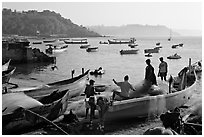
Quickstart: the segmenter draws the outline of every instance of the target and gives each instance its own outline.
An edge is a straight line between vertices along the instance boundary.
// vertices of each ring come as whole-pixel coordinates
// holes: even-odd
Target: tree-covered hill
[[[73,23],[70,19],[66,19],[64,18],[59,14],[52,11],[46,10],[40,12],[33,10],[18,12],[14,10],[13,12],[11,9],[3,9],[2,12],[2,33],[5,34],[12,34],[26,36],[45,35],[49,36],[50,35],[60,36],[71,37],[93,37],[100,36],[99,34],[92,31],[83,26],[79,26]],[[39,34],[35,33],[39,31]]]

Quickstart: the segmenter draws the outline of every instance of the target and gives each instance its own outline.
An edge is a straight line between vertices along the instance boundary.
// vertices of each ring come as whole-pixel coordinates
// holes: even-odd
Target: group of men
[[[94,80],[90,80],[89,83],[91,84],[87,85],[87,86],[85,90],[86,100],[86,118],[87,118],[89,110],[89,107],[91,110],[90,115],[90,119],[93,119],[95,114],[94,114],[96,107],[95,103],[94,105],[95,99],[94,95],[98,94],[94,91]],[[115,79],[113,79],[113,81],[116,85],[120,87],[121,91],[122,92],[114,91],[113,90],[113,94],[111,102],[111,105],[114,99],[117,94],[121,99],[126,99],[130,98],[129,96],[129,92],[131,88],[134,92],[135,91],[137,90],[130,84],[128,80],[129,80],[129,76],[127,74],[124,78],[124,81],[120,82],[115,81]],[[151,64],[151,60],[149,59],[147,59],[146,62],[147,65],[145,71],[145,79],[153,85],[157,85],[156,77],[155,73],[154,72],[154,68]],[[160,57],[159,59],[160,61],[158,74],[157,76],[162,78],[160,79],[166,81],[167,71],[168,73],[168,67],[167,63],[163,60],[163,57]]]

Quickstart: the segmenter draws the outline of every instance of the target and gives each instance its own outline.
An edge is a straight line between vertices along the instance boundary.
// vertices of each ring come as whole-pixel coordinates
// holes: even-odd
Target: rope
[[[55,127],[60,131],[64,133],[66,135],[67,135],[69,134],[57,125],[51,121],[44,117],[30,110],[23,109],[26,111],[44,120],[49,123]]]

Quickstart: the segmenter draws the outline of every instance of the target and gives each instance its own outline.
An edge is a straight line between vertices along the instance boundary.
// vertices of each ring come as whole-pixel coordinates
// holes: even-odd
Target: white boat
[[[175,54],[167,57],[167,59],[180,59],[182,57],[180,56],[176,53]]]
[[[2,71],[4,71],[8,70],[11,59],[9,59],[9,61],[2,65]]]
[[[186,73],[183,70],[180,80],[176,85],[176,81],[170,91],[168,88],[168,83],[167,83],[165,88],[160,88],[162,92],[161,93],[159,89],[155,88],[155,91],[149,90],[153,87],[149,88],[145,83],[140,83],[140,85],[136,85],[136,92],[132,91],[131,92],[130,96],[135,98],[124,100],[118,101],[114,101],[112,105],[108,107],[107,111],[105,112],[104,119],[106,121],[110,121],[114,120],[132,118],[141,117],[145,117],[159,115],[169,110],[173,110],[174,108],[179,107],[183,105],[189,101],[192,95],[193,90],[195,90],[196,86],[196,78],[195,73],[193,70],[193,74]],[[68,109],[72,109],[77,115],[81,116],[85,116],[85,111],[84,104],[84,100],[78,100],[80,101],[73,102],[70,104]],[[97,98],[101,97],[105,98],[109,101],[112,95],[112,92],[106,91],[105,91],[100,94],[102,95],[97,95]],[[186,78],[187,78],[188,83],[184,83]],[[153,94],[157,92],[157,96]],[[175,86],[178,84],[178,85],[177,89]],[[174,86],[175,88],[174,90],[173,88]]]
[[[49,45],[48,43],[49,47],[50,48],[46,49],[46,52],[51,54],[54,53],[58,53],[66,51],[68,47],[68,45],[56,46],[54,46],[50,44]]]
[[[88,79],[89,71],[88,69],[86,72],[80,75],[73,78],[59,81],[42,85],[37,86],[33,87],[21,87],[14,89],[10,89],[9,93],[10,92],[23,92],[27,95],[32,97],[36,99],[40,98],[40,97],[48,95],[54,91],[56,91],[57,89],[58,92],[69,89],[69,95],[70,97],[74,97],[80,95],[85,89],[86,85],[88,82],[87,77]]]

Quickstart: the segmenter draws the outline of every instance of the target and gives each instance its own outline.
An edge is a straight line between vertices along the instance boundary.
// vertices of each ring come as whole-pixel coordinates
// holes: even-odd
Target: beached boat
[[[122,100],[114,101],[112,105],[110,105],[105,113],[104,118],[105,121],[119,120],[124,119],[139,117],[145,117],[159,115],[169,110],[173,110],[174,108],[179,107],[183,105],[189,101],[192,95],[193,90],[195,90],[196,86],[196,78],[194,70],[193,73],[188,73],[186,68],[184,69],[183,70],[179,72],[178,77],[173,78],[173,85],[170,89],[168,83],[163,83],[163,87],[161,84],[161,87],[153,85],[151,87],[151,84],[144,80],[144,81],[134,86],[136,90],[137,91],[130,91],[130,95],[131,99]],[[82,115],[82,110],[79,110],[80,107],[77,105],[84,105],[83,100],[79,100],[81,101],[74,102],[71,104],[69,104],[69,109],[71,109],[76,112],[77,115],[81,116],[85,116],[85,111]],[[109,102],[112,95],[112,89],[103,92],[101,92],[101,94],[96,96],[97,98],[102,97],[108,100]]]
[[[89,47],[91,48],[87,48],[86,51],[89,52],[94,52],[98,51],[98,47]]]
[[[66,51],[68,47],[68,45],[56,46],[54,46],[50,44],[48,44],[49,46],[50,47],[46,49],[46,53],[52,54],[53,53],[58,53]]]
[[[86,72],[80,75],[73,78],[60,81],[56,82],[50,83],[43,85],[32,87],[21,87],[14,89],[10,89],[10,92],[24,92],[25,94],[34,98],[39,98],[40,96],[44,96],[49,94],[56,90],[58,90],[58,92],[69,89],[69,95],[70,97],[74,97],[80,95],[85,89],[86,85],[88,82],[87,77],[88,79],[89,71],[88,69]]]
[[[2,111],[3,109],[2,116],[2,134],[19,134],[26,131],[35,126],[36,127],[40,127],[39,123],[40,124],[47,123],[46,119],[51,121],[57,118],[66,111],[68,98],[69,98],[69,92],[70,91],[66,90],[59,93],[53,93],[46,97],[42,98],[38,101],[28,96],[23,93],[11,93],[3,94],[2,97]]]
[[[57,40],[56,39],[53,39],[49,40],[43,40],[44,43],[53,43]]]
[[[108,40],[108,43],[111,44],[128,44],[133,43],[137,40],[135,38],[131,38],[129,39],[118,39]]]
[[[4,84],[8,83],[12,75],[16,69],[16,67],[14,67],[5,71],[2,71],[2,84]]]
[[[88,43],[87,39],[70,39],[69,40],[65,40],[63,41],[67,44],[88,44]]]
[[[2,65],[2,71],[4,71],[8,70],[10,63],[11,59],[9,59],[7,63],[6,61],[6,63]]]
[[[126,54],[137,54],[139,50],[137,49],[135,50],[120,50],[120,53],[121,55]]]
[[[85,49],[91,46],[89,45],[91,44],[85,44],[80,46],[81,49]]]
[[[180,56],[176,53],[175,54],[167,57],[167,59],[180,59],[182,57]]]
[[[156,48],[156,47],[152,49],[146,49],[145,48],[144,53],[159,53],[159,49],[161,48]]]

